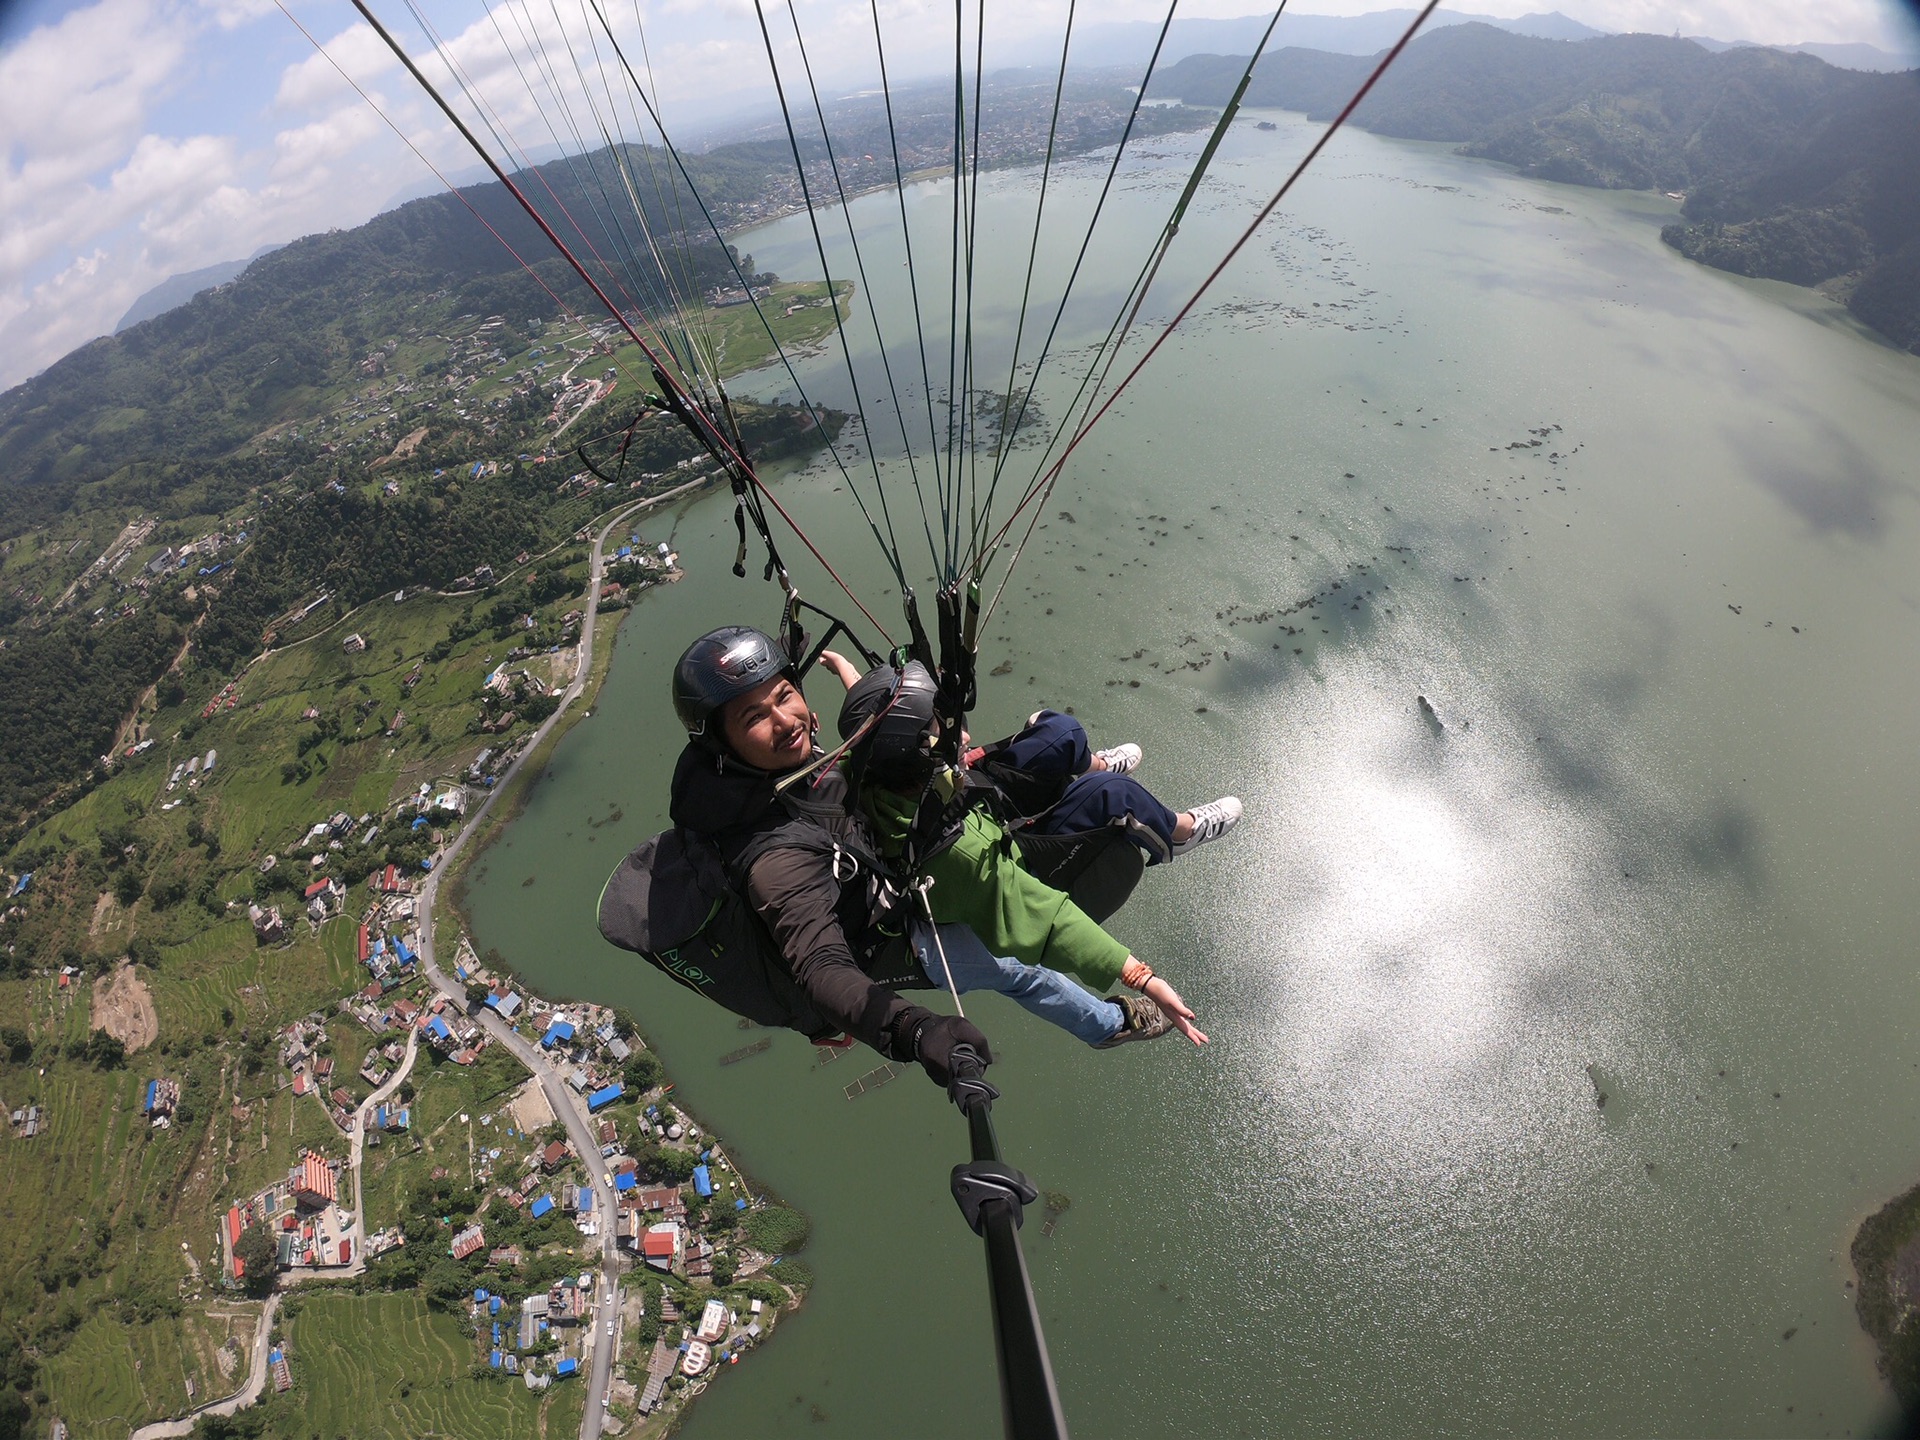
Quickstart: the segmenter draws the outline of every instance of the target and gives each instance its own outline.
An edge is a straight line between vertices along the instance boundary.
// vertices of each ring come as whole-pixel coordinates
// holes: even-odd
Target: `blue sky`
[[[14,385],[114,324],[136,297],[169,275],[248,255],[262,245],[364,221],[394,200],[435,183],[429,171],[299,32],[302,24],[433,162],[456,173],[475,161],[343,0],[0,0],[0,386]],[[766,64],[749,0],[604,0],[616,31],[630,49],[643,19],[667,123],[685,133],[712,116],[764,101]],[[1912,36],[1892,0],[1562,0],[1463,0],[1462,9],[1510,16],[1552,7],[1601,29],[1682,32],[1765,42],[1864,41],[1900,50]],[[530,145],[549,139],[494,27],[535,26],[552,55],[564,58],[561,29],[580,45],[584,0],[496,0],[492,18],[479,0],[415,0],[511,127]],[[797,0],[810,51],[825,84],[861,84],[873,49],[867,0]],[[932,0],[882,0],[895,75],[936,68],[950,49],[950,6]],[[1057,38],[1066,0],[991,0],[989,34]],[[1090,9],[1102,20],[1159,18],[1164,0],[1105,0]],[[1180,14],[1232,16],[1259,8],[1245,0],[1187,0]],[[377,9],[419,52],[427,46],[400,3],[382,0]],[[1308,0],[1299,9],[1352,15],[1384,7],[1380,0]]]

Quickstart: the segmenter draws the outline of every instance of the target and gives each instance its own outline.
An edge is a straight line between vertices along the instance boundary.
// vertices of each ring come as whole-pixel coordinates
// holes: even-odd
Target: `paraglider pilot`
[[[1090,1044],[1106,1047],[1181,1031],[1200,1044],[1205,1040],[1176,991],[1065,898],[1018,867],[1013,846],[987,820],[972,821],[932,864],[932,906],[941,924],[937,946],[929,926],[910,927],[911,909],[887,875],[840,766],[828,768],[780,791],[775,782],[816,760],[818,723],[785,651],[767,635],[746,627],[728,627],[700,637],[682,655],[672,680],[675,709],[690,737],[672,779],[671,815],[676,825],[710,842],[728,861],[793,977],[822,1018],[895,1060],[919,1062],[937,1083],[947,1084],[954,1049],[965,1044],[990,1061],[988,1040],[967,1018],[936,1013],[901,996],[899,990],[937,986],[998,991]],[[859,757],[871,777],[869,811],[882,821],[898,808],[869,752]],[[1116,999],[1102,999],[1060,972],[1063,967],[1104,990],[1116,981],[1130,988]],[[848,662],[830,653],[821,659],[845,682],[859,679]],[[1111,758],[1093,773],[1119,775]]]

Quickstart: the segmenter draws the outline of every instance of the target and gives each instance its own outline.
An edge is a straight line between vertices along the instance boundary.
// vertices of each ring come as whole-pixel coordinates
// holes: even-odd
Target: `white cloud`
[[[0,49],[0,386],[15,383],[111,325],[137,295],[170,274],[247,254],[263,243],[366,220],[387,197],[418,184],[421,164],[267,0],[92,0]],[[526,0],[426,0],[463,77],[489,100],[489,117],[525,148],[572,136],[547,76],[567,95],[583,134],[598,133],[567,52],[599,83],[586,20],[576,7]],[[748,0],[600,0],[630,63],[648,76],[636,19],[644,13],[657,93],[669,125],[684,138],[693,121],[769,96],[765,51]],[[1457,10],[1512,15],[1553,8],[1604,30],[1639,29],[1778,43],[1863,40],[1893,49],[1915,38],[1892,0],[1585,0],[1457,0]],[[328,51],[442,169],[464,169],[474,159],[368,25],[344,19],[340,0],[287,0],[303,13],[324,12]],[[868,0],[797,0],[811,55],[822,88],[873,83],[875,65]],[[894,79],[934,73],[950,63],[952,10],[946,0],[879,0]],[[1065,0],[993,0],[988,37],[1057,37]],[[1080,6],[1081,24],[1161,18],[1166,0],[1107,0]],[[482,131],[445,62],[410,25],[400,31],[424,68]],[[1259,9],[1258,0],[1182,0],[1181,15],[1231,17]],[[797,56],[777,2],[768,9],[784,74],[798,83]],[[620,103],[609,120],[631,137],[633,123],[610,46],[596,36]],[[1364,14],[1405,0],[1305,0],[1318,13]],[[529,43],[553,64],[551,72],[531,63]]]
[[[399,63],[371,27],[362,22],[353,25],[323,43],[326,53],[315,52],[284,70],[275,97],[275,104],[282,109],[304,109],[354,96],[353,89],[341,75],[341,69],[364,87],[375,78],[397,67]]]
[[[73,181],[123,161],[142,132],[146,113],[186,52],[186,35],[170,13],[132,0],[103,0],[38,30],[0,54],[0,133],[12,141],[0,167],[0,213],[15,220]]]

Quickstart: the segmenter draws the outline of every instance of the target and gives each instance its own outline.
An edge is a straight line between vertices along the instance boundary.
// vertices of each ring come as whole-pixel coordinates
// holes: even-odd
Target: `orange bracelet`
[[[1130,988],[1143,991],[1155,974],[1151,967],[1134,957],[1130,957],[1123,967],[1121,978],[1123,984]]]

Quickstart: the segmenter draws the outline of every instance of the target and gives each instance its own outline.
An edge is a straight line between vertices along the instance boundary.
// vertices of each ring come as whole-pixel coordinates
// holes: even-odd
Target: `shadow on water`
[[[1824,426],[1823,455],[1817,460],[1782,452],[1773,439],[1730,427],[1725,431],[1728,444],[1741,459],[1750,478],[1821,533],[1843,533],[1859,540],[1880,540],[1885,533],[1887,501],[1904,490],[1876,467],[1858,446],[1832,426]]]
[[[1690,827],[1685,839],[1686,850],[1696,868],[1705,873],[1730,877],[1739,881],[1748,892],[1756,893],[1763,888],[1764,875],[1760,855],[1760,825],[1754,810],[1743,802],[1723,801]]]

